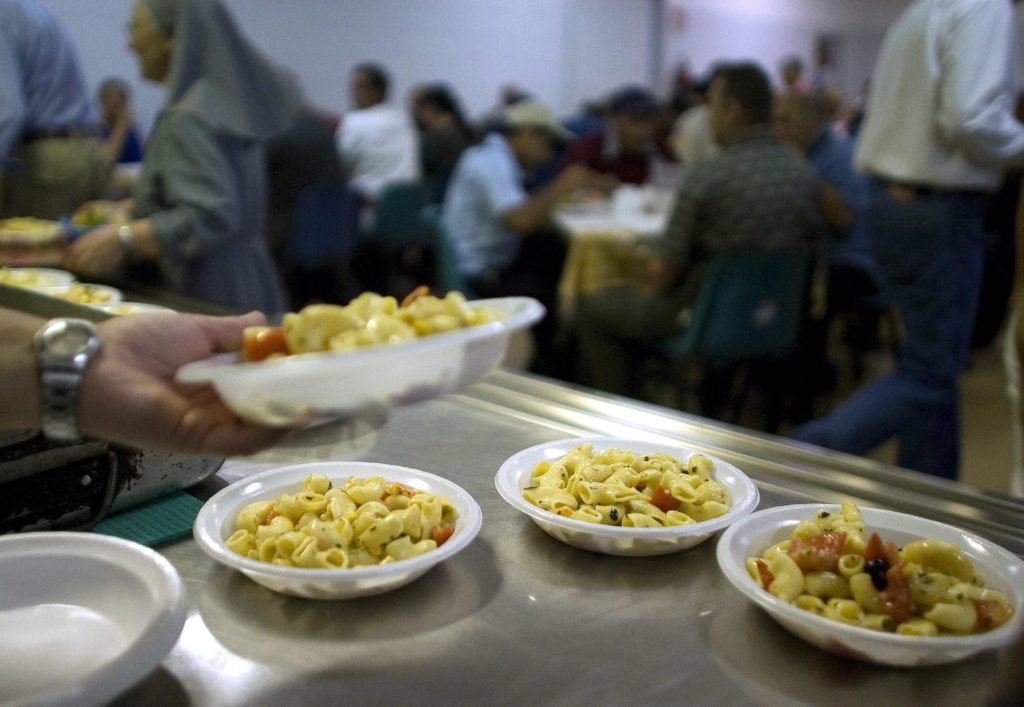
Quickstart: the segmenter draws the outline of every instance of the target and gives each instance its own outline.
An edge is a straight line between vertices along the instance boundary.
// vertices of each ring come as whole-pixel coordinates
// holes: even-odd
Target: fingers
[[[180,429],[188,449],[198,453],[208,453],[224,455],[252,454],[276,443],[290,431],[286,428],[272,428],[246,422],[233,415],[223,415],[223,409],[207,408],[192,408],[185,414]]]
[[[259,312],[250,312],[243,315],[228,317],[216,317],[201,315],[194,316],[194,320],[200,327],[210,342],[214,351],[226,352],[238,350],[241,345],[243,332],[246,327],[265,325],[266,321],[265,315]]]

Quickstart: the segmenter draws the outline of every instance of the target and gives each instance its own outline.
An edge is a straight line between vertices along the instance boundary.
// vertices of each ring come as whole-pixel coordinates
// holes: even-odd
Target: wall
[[[244,31],[277,60],[297,70],[313,103],[337,112],[348,110],[348,73],[356,63],[371,60],[383,63],[393,75],[394,99],[404,101],[409,88],[420,81],[447,80],[454,86],[471,116],[479,115],[494,105],[501,84],[518,83],[562,114],[575,110],[579,102],[627,82],[652,83],[657,59],[650,54],[652,29],[659,0],[235,0],[226,0]],[[135,57],[126,49],[124,27],[131,9],[131,0],[40,0],[64,22],[77,45],[91,86],[112,74],[130,78],[135,89],[135,107],[142,127],[149,126],[162,101],[161,89],[138,81]]]
[[[800,55],[808,69],[813,65],[814,38],[822,33],[836,36],[836,80],[848,95],[855,95],[871,71],[886,28],[908,4],[909,0],[754,0],[666,0],[666,16],[663,60],[666,66],[685,65],[696,75],[701,75],[716,61],[722,59],[751,59],[760,62],[776,81],[780,59],[791,54]]]

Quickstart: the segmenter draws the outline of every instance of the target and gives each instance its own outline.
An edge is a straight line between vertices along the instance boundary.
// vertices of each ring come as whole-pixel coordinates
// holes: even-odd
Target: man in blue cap
[[[643,184],[649,180],[652,159],[675,160],[667,150],[656,138],[658,104],[653,95],[646,89],[636,86],[627,86],[617,91],[609,100],[609,111],[604,128],[583,137],[569,148],[562,160],[562,166],[580,162],[598,172],[613,175],[622,183]]]

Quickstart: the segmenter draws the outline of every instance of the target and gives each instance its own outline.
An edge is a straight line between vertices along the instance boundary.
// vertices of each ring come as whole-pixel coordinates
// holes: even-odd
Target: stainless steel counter
[[[1024,687],[1010,683],[1024,672],[1024,644],[949,666],[920,669],[886,669],[833,657],[794,637],[744,600],[721,576],[714,558],[715,538],[681,554],[649,558],[620,558],[586,553],[553,540],[499,497],[492,482],[498,466],[516,451],[541,442],[590,433],[677,439],[735,463],[759,484],[763,507],[810,500],[834,501],[846,497],[967,527],[1024,555],[1024,504],[1004,497],[845,456],[829,454],[663,409],[597,395],[517,374],[498,372],[462,393],[393,412],[382,426],[321,427],[254,458],[227,462],[220,483],[279,464],[328,459],[376,461],[420,468],[455,480],[477,499],[484,512],[483,530],[466,550],[405,588],[375,597],[343,602],[320,602],[277,595],[207,558],[190,539],[161,549],[182,574],[193,607],[179,642],[158,670],[116,703],[156,705],[411,704],[964,704],[1019,703]]]

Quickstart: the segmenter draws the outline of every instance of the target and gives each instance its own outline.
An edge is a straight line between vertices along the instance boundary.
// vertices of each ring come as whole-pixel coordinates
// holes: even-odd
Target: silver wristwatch
[[[77,422],[77,407],[79,390],[85,369],[101,348],[101,342],[95,325],[88,320],[72,318],[51,319],[36,332],[34,342],[41,384],[41,417],[42,431],[47,438],[59,441],[73,441],[80,438]]]

